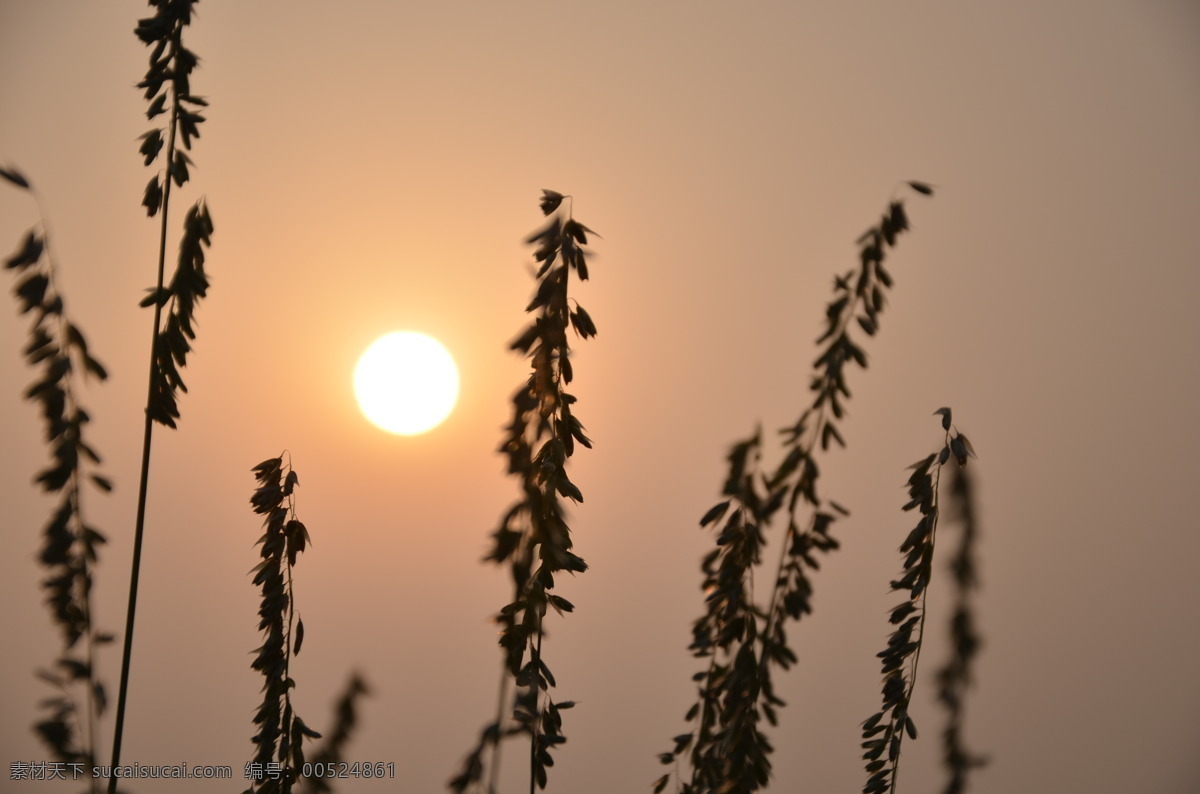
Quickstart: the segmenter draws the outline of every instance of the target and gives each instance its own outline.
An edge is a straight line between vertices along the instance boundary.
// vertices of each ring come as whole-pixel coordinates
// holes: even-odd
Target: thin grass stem
[[[123,639],[123,650],[111,763],[115,769],[120,763],[129,681],[145,525],[153,426],[151,407],[155,398],[158,370],[156,355],[161,326],[162,303],[154,302],[152,339],[139,478],[139,485],[127,611]],[[160,230],[156,288],[160,292],[164,289],[166,252],[170,199],[173,180],[169,176],[165,181],[160,212]],[[167,163],[174,163],[177,120],[177,112],[171,112],[167,140]],[[108,794],[116,794],[117,777],[109,776]]]

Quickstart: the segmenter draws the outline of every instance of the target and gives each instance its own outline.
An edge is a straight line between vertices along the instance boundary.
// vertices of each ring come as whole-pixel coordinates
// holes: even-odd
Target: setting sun
[[[438,425],[449,415],[457,399],[459,383],[457,368],[449,352],[436,340],[422,333],[405,331],[387,334],[370,345],[360,358],[354,372],[353,381],[355,394],[363,414],[375,425],[389,432],[402,435],[416,435],[427,431]]]

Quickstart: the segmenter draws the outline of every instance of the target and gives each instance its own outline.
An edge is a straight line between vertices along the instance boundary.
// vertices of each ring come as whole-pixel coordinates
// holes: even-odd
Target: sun
[[[430,336],[419,332],[403,331],[384,335],[371,344],[361,356],[354,370],[353,381],[355,395],[365,417],[381,429],[398,435],[416,435],[434,428],[448,416],[456,403],[459,387],[459,376],[454,360],[444,346]]]

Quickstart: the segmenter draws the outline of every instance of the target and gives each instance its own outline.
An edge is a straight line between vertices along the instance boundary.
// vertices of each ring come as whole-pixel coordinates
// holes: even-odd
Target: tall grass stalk
[[[732,446],[722,500],[701,517],[701,527],[718,526],[716,547],[702,559],[702,590],[706,593],[704,614],[693,624],[692,654],[708,663],[692,677],[698,684],[696,701],[684,715],[691,729],[674,737],[672,749],[659,755],[660,762],[675,768],[655,781],[653,790],[662,793],[674,774],[679,792],[753,792],[768,785],[773,747],[760,726],[763,719],[775,726],[783,700],[774,693],[773,667],[787,669],[798,660],[788,643],[786,625],[812,612],[810,572],[819,569],[818,556],[839,547],[829,531],[838,517],[848,515],[846,508],[818,496],[817,444],[825,452],[832,442],[846,446],[836,423],[844,417],[843,398],[850,397],[845,375],[849,362],[866,369],[866,355],[850,334],[855,325],[868,336],[876,334],[892,275],[883,267],[887,252],[909,225],[902,200],[892,200],[880,221],[859,237],[859,266],[834,279],[834,298],[826,309],[827,330],[816,341],[825,348],[815,362],[810,387],[815,396],[795,424],[780,431],[785,452],[782,462],[770,473],[761,471],[762,431]],[[761,564],[766,530],[782,508],[787,520],[776,569],[765,607],[754,602],[753,578]],[[932,195],[932,188],[921,182],[906,183],[920,195]]]
[[[83,436],[90,417],[79,401],[77,382],[80,374],[106,380],[106,369],[92,356],[80,327],[69,320],[55,276],[56,268],[50,252],[49,235],[38,198],[28,179],[17,170],[0,168],[0,178],[28,193],[38,206],[39,222],[29,230],[17,251],[5,261],[5,269],[18,273],[14,291],[22,314],[34,314],[29,341],[23,351],[28,365],[39,368],[39,376],[23,395],[39,406],[52,462],[34,478],[44,492],[61,494],[61,498],[43,532],[45,541],[39,558],[49,574],[43,582],[51,612],[61,636],[62,650],[52,670],[39,670],[37,676],[57,689],[59,694],[41,701],[46,714],[33,728],[56,760],[83,766],[94,792],[99,784],[91,774],[98,737],[97,721],[106,708],[106,690],[96,674],[96,646],[112,641],[112,635],[95,630],[91,594],[93,569],[105,537],[85,521],[83,503],[86,483],[105,493],[113,488],[107,477],[89,469],[102,461]],[[80,715],[76,697],[81,687],[85,714]],[[75,648],[83,640],[82,653]]]
[[[935,541],[940,514],[939,491],[941,468],[952,456],[962,468],[975,453],[967,437],[951,427],[951,408],[942,408],[933,413],[941,415],[945,438],[942,449],[910,465],[913,472],[908,481],[909,501],[902,507],[906,511],[918,508],[921,518],[900,546],[900,552],[905,555],[902,577],[891,582],[891,590],[908,593],[908,598],[892,610],[888,621],[897,627],[889,636],[887,648],[877,655],[882,661],[882,709],[862,724],[862,744],[868,777],[863,794],[895,793],[903,738],[907,735],[914,740],[917,736],[916,724],[909,712],[925,635],[926,595],[932,578]]]
[[[572,218],[570,196],[544,189],[540,204],[544,216],[554,215],[549,224],[526,241],[536,246],[539,286],[525,311],[539,314],[510,347],[529,356],[533,372],[512,398],[513,416],[500,450],[508,459],[508,472],[521,480],[522,497],[509,508],[493,536],[493,548],[485,560],[509,564],[515,596],[498,614],[503,661],[496,718],[482,730],[477,744],[467,756],[461,772],[447,783],[451,791],[462,792],[484,786],[485,754],[491,748],[491,767],[484,790],[494,794],[499,772],[502,738],[523,733],[529,737],[529,791],[547,787],[547,768],[553,765],[552,749],[566,741],[560,712],[575,706],[572,701],[555,702],[549,690],[557,684],[543,654],[544,620],[548,607],[561,614],[574,610],[573,603],[552,592],[558,572],[584,572],[588,565],[572,551],[572,542],[560,496],[582,503],[582,492],[568,477],[565,466],[578,444],[592,446],[572,408],[576,398],[564,390],[574,377],[567,337],[568,326],[585,339],[597,333],[590,315],[568,294],[571,271],[582,281],[588,278],[586,243],[593,231]],[[510,682],[516,690],[511,699],[512,725],[506,724]]]
[[[182,32],[191,21],[195,0],[151,0],[155,15],[140,20],[134,34],[152,49],[145,78],[139,85],[150,104],[146,116],[152,120],[164,113],[168,115],[166,131],[158,126],[143,135],[140,151],[147,166],[154,164],[165,144],[167,168],[150,179],[141,202],[151,217],[161,212],[157,282],[140,305],[153,307],[153,332],[134,539],[120,683],[112,753],[112,768],[119,766],[125,718],[147,504],[152,431],[155,422],[174,428],[179,415],[175,390],[187,390],[179,374],[191,349],[189,340],[194,339],[193,316],[197,302],[207,294],[208,282],[204,272],[204,247],[209,245],[213,226],[203,199],[190,209],[185,219],[178,264],[169,285],[164,282],[169,210],[172,186],[181,187],[188,180],[191,161],[187,154],[204,118],[196,109],[208,103],[191,92],[190,77],[198,62],[197,56],[183,45]],[[109,794],[116,791],[116,777],[109,777]],[[168,308],[165,324],[162,309]]]
[[[948,776],[943,794],[962,794],[966,791],[972,770],[987,765],[986,757],[968,750],[963,740],[966,692],[973,683],[973,663],[981,648],[973,606],[974,594],[980,586],[976,556],[979,535],[974,480],[971,470],[964,466],[951,467],[951,516],[963,525],[959,543],[949,562],[952,590],[952,613],[949,625],[951,655],[937,674],[937,695],[947,714],[946,726],[943,731],[943,765]]]
[[[296,516],[294,490],[300,481],[289,460],[286,464],[281,456],[263,461],[253,468],[258,486],[250,500],[255,513],[263,515],[264,533],[259,539],[262,561],[252,570],[254,583],[262,592],[258,628],[266,634],[251,666],[264,676],[263,701],[254,718],[258,730],[251,740],[258,749],[247,770],[252,782],[245,794],[290,794],[305,766],[304,738],[320,738],[320,734],[310,729],[295,711],[290,697],[296,683],[291,676],[291,659],[300,653],[304,638],[304,623],[296,614],[292,572],[298,557],[311,542],[307,528]]]

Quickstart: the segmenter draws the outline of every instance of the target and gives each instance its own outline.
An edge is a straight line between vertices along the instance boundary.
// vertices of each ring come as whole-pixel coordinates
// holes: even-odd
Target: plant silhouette
[[[335,790],[329,781],[341,768],[344,751],[357,723],[357,701],[370,691],[364,679],[357,673],[352,674],[335,709],[335,725],[324,743],[307,757],[303,748],[305,739],[319,739],[322,735],[308,727],[295,711],[290,697],[297,684],[291,674],[291,662],[301,651],[305,637],[304,620],[297,614],[292,572],[299,556],[312,543],[308,530],[296,515],[295,490],[299,484],[298,475],[282,454],[252,468],[258,485],[250,500],[254,512],[263,516],[264,533],[255,544],[261,546],[262,561],[252,569],[253,583],[261,589],[258,629],[265,633],[263,644],[256,649],[251,667],[264,676],[263,700],[253,719],[258,731],[251,739],[257,751],[245,769],[251,784],[245,794],[284,794],[301,789],[316,794]]]
[[[195,335],[194,314],[198,301],[206,295],[209,284],[204,269],[204,248],[210,244],[213,225],[205,202],[199,201],[186,213],[177,267],[169,283],[165,282],[165,262],[172,186],[181,187],[189,180],[192,161],[184,150],[189,150],[204,118],[196,109],[208,103],[191,92],[190,78],[199,58],[183,44],[183,29],[190,24],[196,0],[150,0],[156,14],[140,20],[134,34],[152,49],[145,78],[138,84],[150,104],[146,115],[150,120],[167,113],[167,128],[155,127],[143,135],[140,150],[147,167],[156,162],[165,145],[166,170],[150,178],[142,201],[149,217],[160,214],[159,250],[156,285],[139,305],[153,308],[153,328],[131,573],[111,766],[116,768],[120,763],[146,518],[152,433],[155,422],[174,428],[179,415],[176,392],[187,389],[178,370],[184,366]],[[116,792],[116,775],[109,777],[108,793]],[[165,325],[162,319],[163,308],[168,309]]]
[[[910,226],[902,201],[891,201],[879,222],[859,237],[859,266],[834,279],[834,297],[826,309],[826,331],[816,340],[825,347],[815,362],[809,389],[815,394],[794,425],[780,431],[786,455],[774,472],[763,472],[759,465],[763,444],[762,431],[732,446],[723,494],[726,498],[703,514],[700,526],[719,525],[715,548],[704,557],[701,567],[706,612],[693,624],[692,654],[708,663],[692,677],[698,683],[696,700],[684,715],[692,729],[674,737],[672,749],[659,755],[661,763],[676,767],[653,783],[656,794],[667,787],[674,773],[679,791],[689,794],[756,791],[768,785],[773,747],[760,726],[763,720],[775,726],[782,701],[775,693],[772,668],[788,669],[798,658],[788,643],[786,625],[812,612],[810,574],[819,568],[818,556],[839,547],[829,531],[836,520],[849,514],[839,503],[819,497],[816,450],[827,451],[831,442],[846,446],[836,423],[844,417],[843,400],[851,396],[846,380],[846,365],[868,366],[865,353],[851,337],[852,322],[869,337],[878,331],[887,289],[894,283],[884,264],[887,252]],[[766,530],[781,509],[787,519],[779,559],[765,607],[755,603],[751,595],[754,576],[761,563]],[[906,183],[920,195],[932,196],[932,188],[921,182]]]
[[[40,220],[5,264],[19,275],[14,290],[22,314],[35,315],[25,353],[29,365],[40,367],[40,376],[24,395],[40,407],[53,462],[35,478],[44,490],[64,495],[46,528],[42,560],[50,573],[45,583],[53,618],[62,635],[63,651],[54,668],[37,674],[60,691],[42,702],[49,714],[34,726],[56,759],[70,764],[74,775],[86,777],[93,791],[100,785],[95,753],[97,722],[106,707],[106,689],[95,675],[94,646],[113,641],[113,635],[94,629],[91,602],[92,570],[105,537],[85,521],[82,507],[85,482],[106,493],[113,484],[95,469],[101,459],[84,438],[89,416],[79,402],[77,381],[82,373],[104,380],[108,372],[90,352],[82,330],[68,318],[55,278],[45,221]],[[129,601],[111,768],[119,767],[144,529],[153,423],[174,428],[180,416],[177,392],[187,390],[180,374],[195,337],[195,309],[209,287],[203,264],[214,226],[202,199],[185,216],[178,262],[169,282],[164,279],[168,213],[172,191],[190,180],[188,151],[204,119],[196,109],[208,103],[190,92],[190,76],[199,59],[182,44],[182,30],[190,23],[195,0],[152,0],[156,15],[140,20],[135,35],[152,49],[149,69],[139,87],[145,90],[150,120],[168,113],[167,128],[154,128],[142,136],[140,151],[149,167],[165,149],[166,168],[150,179],[141,202],[150,217],[160,216],[158,281],[139,305],[154,308],[153,335]],[[255,574],[264,591],[261,626],[269,635],[253,665],[267,677],[267,695],[256,719],[259,766],[279,757],[280,776],[255,776],[251,791],[291,791],[303,764],[302,739],[318,737],[291,710],[288,662],[301,648],[304,625],[297,619],[293,645],[290,570],[307,541],[307,532],[294,515],[291,495],[298,478],[279,458],[255,467],[261,485],[253,501],[257,510],[267,513],[263,563]],[[336,723],[328,741],[316,749],[317,770],[332,768],[342,757],[357,720],[356,703],[369,690],[362,676],[353,674],[336,708]],[[0,168],[1,179],[37,198],[29,179],[15,168]],[[319,776],[308,779],[310,792],[331,791],[329,783]],[[75,701],[75,688],[82,688],[87,707],[82,715]],[[116,791],[118,776],[109,772],[108,791]],[[288,509],[268,501],[273,495],[288,501]],[[286,630],[275,609],[286,606]],[[292,517],[279,526],[289,509]]]
[[[547,767],[554,765],[550,750],[566,741],[560,712],[575,706],[572,701],[554,702],[549,690],[557,683],[543,656],[544,618],[549,607],[561,614],[574,610],[573,604],[552,592],[558,572],[581,573],[588,567],[575,552],[559,496],[582,502],[582,493],[565,472],[566,461],[574,454],[576,442],[590,449],[591,443],[572,408],[576,398],[564,389],[574,379],[566,330],[570,327],[584,340],[597,334],[591,315],[569,296],[570,275],[573,270],[581,281],[588,278],[586,243],[592,231],[561,209],[564,201],[570,209],[572,197],[544,189],[539,207],[552,221],[526,241],[537,246],[534,257],[540,265],[536,275],[540,282],[526,312],[539,312],[532,323],[509,347],[529,356],[533,372],[512,398],[513,417],[499,451],[508,459],[508,472],[521,480],[522,497],[508,509],[493,536],[493,548],[485,560],[509,564],[515,596],[497,615],[504,664],[495,719],[484,728],[474,749],[468,754],[462,771],[448,782],[450,790],[463,792],[483,781],[487,748],[492,750],[487,791],[494,791],[500,763],[500,743],[505,736],[528,734],[530,741],[530,791],[547,786]],[[507,701],[510,677],[517,688],[511,708]],[[514,724],[505,724],[510,709]]]
[[[946,436],[943,448],[911,465],[913,472],[908,481],[909,501],[902,507],[906,511],[919,507],[921,518],[899,548],[904,556],[904,576],[891,582],[891,590],[908,593],[908,599],[892,609],[889,622],[897,627],[889,636],[887,649],[877,655],[882,659],[882,710],[863,722],[863,745],[868,780],[863,790],[865,794],[895,791],[899,766],[901,745],[905,734],[914,740],[917,736],[916,724],[909,713],[925,631],[925,600],[932,577],[934,545],[939,516],[939,488],[941,467],[953,456],[961,468],[975,452],[966,436],[952,430],[951,411],[948,407],[933,412],[941,417]]]
[[[105,380],[108,372],[91,354],[83,333],[67,316],[65,304],[58,289],[45,221],[39,210],[39,223],[27,232],[17,251],[5,261],[5,269],[17,271],[18,279],[13,289],[22,314],[33,314],[29,341],[23,352],[29,365],[39,369],[39,377],[23,394],[40,409],[52,462],[34,478],[44,492],[62,495],[43,531],[44,543],[39,560],[48,572],[43,584],[53,620],[59,630],[63,650],[52,669],[39,671],[37,676],[57,689],[57,694],[41,701],[46,714],[34,727],[56,760],[90,769],[95,762],[97,723],[107,705],[106,689],[96,674],[96,646],[113,641],[112,635],[95,629],[91,594],[93,570],[104,535],[85,521],[83,505],[86,484],[104,492],[113,490],[109,479],[91,469],[101,463],[100,457],[84,438],[90,416],[80,403],[78,381],[81,375]],[[16,169],[0,169],[0,178],[37,198],[30,181]],[[81,715],[76,699],[79,688],[86,705]]]
[[[260,539],[262,561],[253,570],[254,584],[261,587],[262,595],[258,628],[266,635],[251,666],[264,676],[263,701],[254,718],[258,730],[252,740],[258,750],[247,771],[252,783],[245,794],[287,794],[292,791],[305,764],[303,745],[305,738],[321,738],[320,734],[310,729],[292,707],[291,695],[295,682],[291,675],[291,660],[300,653],[305,635],[303,620],[296,615],[292,572],[298,557],[311,542],[307,528],[296,516],[294,491],[300,480],[289,460],[286,464],[282,455],[262,462],[253,468],[258,485],[250,500],[255,513],[263,515],[264,532]]]
[[[973,606],[974,593],[980,586],[976,560],[979,535],[973,476],[964,464],[951,469],[951,514],[962,526],[960,541],[950,560],[949,567],[952,578],[952,612],[949,624],[949,636],[952,654],[936,675],[938,700],[945,707],[947,714],[946,726],[943,731],[943,764],[948,774],[944,794],[962,794],[967,790],[970,771],[985,765],[988,758],[966,749],[963,738],[965,715],[965,696],[973,681],[973,663],[981,648],[982,642],[977,629]]]

